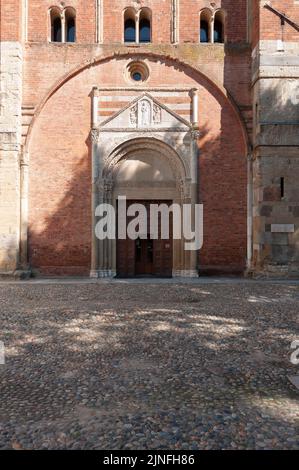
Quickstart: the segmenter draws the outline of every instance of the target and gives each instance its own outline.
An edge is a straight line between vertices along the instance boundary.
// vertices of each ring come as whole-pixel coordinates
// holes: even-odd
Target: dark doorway
[[[146,239],[138,238],[135,243],[135,276],[145,275],[145,276],[154,274],[154,240],[151,239],[149,234]]]
[[[172,277],[173,250],[172,229],[172,213],[170,216],[170,231],[168,239],[161,239],[161,222],[159,219],[159,235],[158,239],[153,239],[149,232],[146,236],[132,240],[128,238],[124,239],[117,239],[117,273],[118,277],[149,277],[153,276],[160,277]],[[150,216],[150,204],[164,204],[171,205],[173,201],[153,201],[127,200],[127,208],[134,203],[143,204],[147,209],[148,223],[149,228]],[[127,218],[127,224],[133,219]]]

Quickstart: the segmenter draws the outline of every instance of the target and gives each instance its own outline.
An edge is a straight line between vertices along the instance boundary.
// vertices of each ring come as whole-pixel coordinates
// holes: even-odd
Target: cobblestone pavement
[[[42,282],[0,283],[0,340],[5,343],[6,363],[0,367],[0,448],[30,449],[298,449],[299,393],[287,376],[299,374],[299,367],[290,363],[291,342],[298,338],[299,283],[243,282],[220,282],[160,283],[143,282],[53,283]]]

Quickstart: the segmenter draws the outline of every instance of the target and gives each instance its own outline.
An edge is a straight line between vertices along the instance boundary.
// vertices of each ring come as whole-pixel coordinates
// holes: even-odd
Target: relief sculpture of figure
[[[159,124],[161,121],[161,108],[156,104],[154,104],[153,107],[153,120],[154,124]]]
[[[136,126],[137,124],[137,106],[133,106],[130,110],[130,121],[131,125]]]
[[[150,115],[150,103],[147,101],[142,101],[140,105],[141,106],[140,111],[141,109],[141,126],[144,127],[150,126],[150,120],[151,122]]]

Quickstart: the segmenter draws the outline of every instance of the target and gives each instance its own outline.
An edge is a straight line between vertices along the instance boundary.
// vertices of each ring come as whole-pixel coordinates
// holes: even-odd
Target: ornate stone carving
[[[161,109],[159,105],[150,101],[149,99],[145,98],[139,101],[133,106],[130,109],[129,118],[130,122],[130,126],[133,127],[147,129],[151,128],[154,125],[161,124]]]
[[[90,135],[90,136],[92,143],[97,143],[99,138],[99,130],[95,128],[91,130]]]
[[[103,197],[104,200],[110,199],[112,195],[113,186],[113,182],[112,179],[108,178],[98,178],[97,182],[97,186],[99,193],[101,193]]]
[[[120,151],[119,147],[115,153],[114,152],[106,159],[103,171],[103,176],[105,180],[113,181],[123,158],[130,153],[130,150],[133,149],[135,153],[147,151],[147,154],[153,153],[153,155],[161,154],[161,158],[167,158],[175,176],[178,189],[180,188],[179,179],[183,182],[183,187],[187,187],[184,181],[186,176],[182,177],[185,173],[183,161],[173,149],[161,141],[152,141],[149,137],[141,140],[140,139],[132,140],[129,144],[124,146]]]
[[[137,104],[130,108],[130,124],[135,127],[137,126],[138,112],[138,108]]]
[[[161,123],[161,110],[160,106],[158,106],[155,102],[153,105],[153,122],[154,124],[158,124]]]
[[[178,178],[177,183],[179,191],[181,196],[181,200],[183,200],[187,197],[188,197],[186,189],[185,180],[181,178]]]
[[[194,129],[190,131],[191,137],[194,140],[198,140],[200,138],[200,134],[201,135],[199,130],[196,130]]]
[[[145,100],[141,100],[138,104],[139,104],[138,109],[139,107],[139,123],[140,127],[150,127],[152,122],[151,115],[151,104],[148,100],[144,99]]]
[[[104,192],[108,192],[111,191],[112,186],[113,184],[112,180],[105,179],[103,182],[103,186]]]

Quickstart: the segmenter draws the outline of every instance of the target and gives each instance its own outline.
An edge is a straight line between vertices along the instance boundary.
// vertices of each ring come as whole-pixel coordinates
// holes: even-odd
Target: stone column
[[[140,16],[140,12],[141,10],[137,13],[136,18],[136,35],[135,40],[136,38],[136,44],[139,44],[139,30]]]
[[[114,277],[116,273],[113,269],[113,244],[114,240],[108,239],[106,240],[107,250],[107,256],[106,277]],[[113,205],[113,180],[108,180],[110,181],[106,181],[105,188],[106,197],[105,199],[107,204]]]
[[[95,233],[96,220],[95,211],[99,203],[98,194],[98,186],[99,168],[98,147],[99,133],[98,129],[91,129],[92,155],[92,187],[91,196],[92,198],[91,203],[92,217],[91,252],[91,266],[90,277],[96,278],[98,277],[99,255],[99,249],[98,240]]]
[[[29,153],[26,151],[23,152],[20,163],[20,268],[25,271],[28,271],[28,208],[29,186]]]
[[[107,238],[103,240],[97,240],[99,248],[99,258],[98,273],[98,277],[103,278],[114,277],[116,273],[114,266],[114,254],[113,252],[115,241]],[[112,197],[113,183],[111,179],[107,179],[99,182],[99,203],[109,204],[112,205]]]
[[[22,13],[22,40],[25,42],[27,42],[28,38],[28,0],[23,0],[22,3],[23,10]]]
[[[213,17],[211,19],[209,27],[210,41],[212,43],[214,43],[214,21],[215,15],[213,15]]]
[[[181,239],[173,239],[173,264],[172,277],[181,277],[184,267],[184,241],[181,237]],[[180,219],[181,230],[183,226],[182,209],[183,200],[184,196],[183,185],[181,185],[180,191],[178,196],[173,200],[173,204],[178,204],[181,208],[181,221]]]
[[[191,203],[193,208],[192,217],[192,224],[195,228],[195,206],[198,202],[198,190],[199,192],[198,183],[199,182],[198,175],[198,158],[199,154],[198,141],[200,135],[198,127],[199,119],[199,98],[197,89],[192,89],[192,119],[193,129],[191,132],[191,142],[190,147],[191,158],[190,156],[191,163],[190,167],[191,173]],[[198,251],[190,251],[190,276],[198,276]]]
[[[191,192],[190,197],[193,210],[192,213],[192,226],[195,227],[195,205],[198,204],[198,193],[199,189],[198,184],[199,180],[198,175],[198,160],[199,154],[198,141],[200,134],[198,128],[194,128],[191,132],[191,142],[190,146],[191,156]],[[198,250],[189,251],[190,255],[190,277],[198,277]],[[196,109],[198,110],[198,101],[196,100],[197,105]]]
[[[252,255],[253,253],[252,246],[253,238],[252,240],[253,220],[253,159],[250,153],[247,158],[247,180],[248,178],[247,185],[247,274],[251,270],[252,260]]]
[[[171,39],[172,43],[177,43],[179,40],[179,31],[178,27],[179,23],[179,0],[172,0],[172,24]]]
[[[66,41],[66,23],[65,12],[64,10],[61,16],[61,37],[62,43],[65,43]]]
[[[197,89],[193,89],[191,90],[192,104],[192,122],[193,126],[197,128],[198,127],[199,115],[199,102],[198,91]]]
[[[97,0],[96,9],[96,42],[98,43],[102,43],[103,41],[103,0]]]
[[[98,87],[94,87],[92,91],[92,128],[96,128],[98,124],[98,114],[99,108],[98,110],[99,104],[99,92],[97,88]]]

